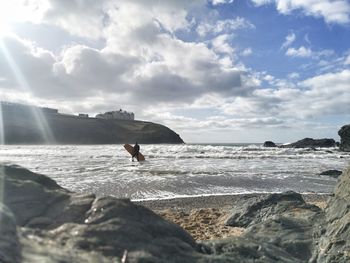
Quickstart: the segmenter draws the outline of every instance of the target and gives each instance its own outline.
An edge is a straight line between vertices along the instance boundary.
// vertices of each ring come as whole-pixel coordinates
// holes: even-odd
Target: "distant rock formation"
[[[322,172],[318,175],[330,176],[328,177],[338,178],[342,173],[342,171],[336,170],[328,170],[323,172]]]
[[[151,122],[126,120],[89,118],[85,116],[81,117],[72,115],[59,114],[56,109],[46,109],[35,107],[22,105],[4,104],[0,109],[0,118],[2,118],[4,133],[3,139],[5,144],[110,144],[139,143],[184,143],[178,134],[165,126]]]
[[[263,147],[277,147],[277,146],[274,142],[270,141],[265,141],[263,145]]]
[[[339,146],[340,150],[349,152],[350,150],[350,123],[349,125],[345,125],[338,131],[338,135],[341,137],[341,141]]]
[[[326,147],[324,148],[331,147],[335,147],[336,145],[336,143],[334,139],[326,139],[328,138],[320,139],[305,138],[296,142],[279,146],[282,148],[303,148]]]

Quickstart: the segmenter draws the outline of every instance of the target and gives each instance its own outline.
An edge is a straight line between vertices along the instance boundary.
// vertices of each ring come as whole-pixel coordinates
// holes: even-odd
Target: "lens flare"
[[[5,133],[3,121],[2,107],[2,103],[0,101],[0,145],[6,144],[5,143]]]
[[[32,90],[21,70],[17,65],[15,61],[8,50],[4,42],[0,40],[0,52],[2,52],[17,81],[20,86],[25,92],[32,93]],[[53,143],[55,142],[55,140],[51,129],[47,122],[47,121],[41,109],[37,107],[30,107],[31,115],[34,116],[34,120],[39,130],[41,136],[43,140],[46,144]],[[1,131],[4,131],[3,122],[1,120],[0,128],[3,127]],[[3,132],[2,132],[2,136],[4,137]],[[3,120],[3,118],[0,119]]]

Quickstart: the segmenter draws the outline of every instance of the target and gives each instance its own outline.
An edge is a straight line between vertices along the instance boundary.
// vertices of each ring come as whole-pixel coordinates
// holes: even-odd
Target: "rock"
[[[329,176],[334,178],[338,178],[342,173],[342,171],[336,170],[329,170],[322,172],[318,175],[322,175]]]
[[[280,146],[282,148],[310,148],[319,147],[324,148],[331,147],[335,147],[336,144],[334,139],[319,139],[305,138],[303,139],[293,143]]]
[[[307,262],[314,250],[314,222],[323,217],[323,213],[320,208],[305,203],[300,194],[293,192],[285,192],[287,193],[273,194],[259,198],[256,197],[248,198],[237,204],[236,204],[232,215],[228,220],[226,224],[232,226],[239,226],[248,227],[241,237],[221,240],[204,242],[203,244],[210,253],[216,255],[233,255],[234,262]]]
[[[270,141],[265,141],[263,145],[263,147],[277,147],[277,146],[274,142]]]
[[[325,211],[325,220],[320,223],[319,227],[322,228],[322,234],[320,238],[318,246],[311,261],[310,262],[326,263],[337,262],[350,262],[350,186],[350,167],[344,170],[336,187],[334,195],[330,200]]]
[[[20,262],[20,246],[18,240],[15,218],[11,212],[4,204],[0,203],[0,262],[9,263],[15,263]]]
[[[11,210],[21,230],[21,245],[28,262],[33,262],[34,257],[42,260],[35,262],[49,261],[41,259],[44,257],[40,243],[53,244],[61,250],[53,249],[53,258],[57,255],[57,263],[61,258],[65,262],[82,262],[84,257],[75,257],[64,259],[66,255],[58,251],[70,251],[70,254],[80,254],[88,256],[92,252],[97,253],[97,257],[104,257],[94,262],[105,262],[107,257],[120,258],[127,249],[129,262],[139,262],[145,260],[151,262],[165,262],[169,255],[176,255],[176,262],[193,262],[196,257],[200,256],[196,250],[197,245],[192,237],[179,226],[165,220],[147,208],[137,205],[126,199],[118,199],[111,197],[97,198],[93,195],[74,194],[57,185],[54,181],[45,176],[36,174],[18,166],[12,166],[0,165],[0,178],[4,183],[4,196],[3,201]],[[5,250],[0,250],[0,255],[6,255]],[[17,229],[14,223],[12,229]],[[9,260],[3,262],[17,262]],[[46,256],[51,256],[49,252]]]
[[[241,237],[196,243],[188,233],[178,226],[163,219],[152,211],[129,200],[110,197],[97,198],[93,195],[79,194],[73,193],[61,187],[48,177],[33,173],[19,166],[0,165],[0,178],[4,187],[4,197],[0,203],[0,261],[5,263],[48,262],[56,263],[67,262],[77,263],[82,262],[121,262],[122,255],[127,255],[127,263],[142,262],[200,262],[204,263],[237,262],[295,263],[304,262],[350,262],[350,167],[342,174],[334,195],[325,212],[316,206],[305,203],[300,194],[293,192],[246,198],[234,205],[232,214],[226,224],[233,226],[243,226],[247,228]]]
[[[340,135],[341,140],[339,148],[340,150],[350,152],[350,124],[342,126],[340,130],[338,132],[339,137]]]
[[[279,194],[271,194],[265,197],[256,197],[241,199],[235,206],[232,213],[226,222],[226,226],[239,227],[247,227],[264,221],[272,216],[280,215],[294,209],[302,209],[307,210],[309,209],[314,212],[320,212],[320,209],[318,207],[311,205],[305,203],[301,195],[292,191]]]
[[[257,262],[307,262],[314,250],[314,242],[313,238],[314,230],[314,222],[324,216],[322,210],[314,205],[306,204],[300,194],[291,191],[279,194],[271,194],[265,197],[255,197],[244,200],[235,206],[232,214],[225,225],[234,226],[248,227],[243,236],[248,242],[258,244],[260,248],[259,252],[254,252],[258,257]],[[261,251],[265,252],[260,256]],[[271,250],[276,252],[271,254]],[[241,262],[245,261],[242,258]]]

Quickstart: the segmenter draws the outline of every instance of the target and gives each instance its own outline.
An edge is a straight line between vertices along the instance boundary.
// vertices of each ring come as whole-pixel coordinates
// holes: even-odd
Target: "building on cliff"
[[[130,120],[134,120],[134,113],[130,112],[124,111],[121,109],[118,111],[114,111],[106,112],[102,114],[98,114],[97,113],[96,118],[103,119],[115,119]]]

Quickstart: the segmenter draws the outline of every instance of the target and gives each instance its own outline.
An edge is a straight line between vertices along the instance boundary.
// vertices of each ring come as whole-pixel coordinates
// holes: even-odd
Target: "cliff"
[[[130,143],[140,142],[138,143],[184,143],[180,136],[170,129],[162,125],[154,123],[142,121],[124,120],[111,120],[92,118],[87,118],[70,115],[66,115],[53,112],[46,112],[42,109],[36,107],[24,106],[17,108],[12,105],[2,106],[0,118],[2,117],[4,134],[3,139],[5,144],[103,144]]]

